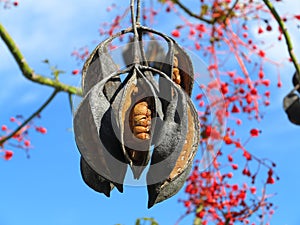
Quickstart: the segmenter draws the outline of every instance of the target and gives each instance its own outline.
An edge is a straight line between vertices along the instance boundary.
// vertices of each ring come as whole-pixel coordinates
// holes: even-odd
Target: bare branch
[[[12,38],[6,30],[2,24],[0,24],[0,36],[10,51],[18,65],[24,76],[28,79],[34,82],[44,85],[50,86],[54,88],[58,91],[61,91],[66,92],[71,94],[82,95],[82,90],[76,87],[67,85],[56,80],[45,77],[41,75],[36,74],[33,69],[29,66],[21,52]]]
[[[290,35],[289,34],[287,29],[283,21],[276,10],[272,4],[269,0],[263,0],[263,1],[270,11],[276,20],[284,36],[288,50],[289,55],[295,67],[296,71],[298,75],[298,79],[300,80],[300,66],[294,53],[294,50]]]

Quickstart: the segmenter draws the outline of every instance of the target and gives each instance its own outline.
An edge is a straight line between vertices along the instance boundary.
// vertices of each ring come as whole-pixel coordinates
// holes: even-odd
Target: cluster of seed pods
[[[74,128],[76,144],[81,154],[81,172],[84,182],[93,189],[109,197],[111,190],[115,187],[122,193],[126,173],[129,165],[135,179],[139,179],[147,166],[148,171],[146,177],[148,193],[148,207],[169,198],[177,193],[183,185],[190,172],[194,156],[198,148],[200,127],[197,113],[190,98],[192,91],[194,74],[191,59],[183,49],[171,38],[159,32],[143,26],[138,26],[139,40],[133,41],[126,58],[126,67],[121,70],[109,52],[109,46],[113,40],[121,36],[134,33],[133,28],[129,28],[114,35],[100,43],[91,54],[85,63],[82,74],[82,87],[84,97],[75,113],[74,120]],[[143,37],[150,34],[160,37],[168,46],[165,52],[158,54],[149,54],[143,45]]]

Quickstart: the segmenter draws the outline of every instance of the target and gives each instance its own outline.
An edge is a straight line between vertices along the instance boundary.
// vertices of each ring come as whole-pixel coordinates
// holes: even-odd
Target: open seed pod
[[[134,178],[138,180],[150,160],[150,165],[147,175],[147,182],[149,198],[148,207],[152,207],[156,203],[160,202],[176,194],[182,186],[190,171],[192,162],[198,146],[199,138],[199,125],[198,116],[190,98],[192,92],[194,76],[192,62],[184,50],[171,38],[161,33],[146,27],[138,26],[138,32],[140,36],[139,43],[134,39],[133,45],[125,50],[132,54],[125,54],[126,64],[125,68],[121,69],[117,66],[116,59],[107,53],[107,47],[112,41],[120,36],[133,33],[133,29],[124,30],[110,37],[98,45],[86,62],[83,69],[82,86],[84,97],[74,116],[74,128],[76,144],[82,156],[81,163],[81,170],[84,181],[95,190],[109,196],[111,190],[115,185],[122,193],[124,180],[128,165],[132,170]],[[159,57],[146,51],[143,46],[143,37],[150,33],[158,36],[166,42],[168,47],[165,52],[160,50]],[[151,155],[151,146],[155,146]],[[157,60],[161,62],[154,63]]]
[[[291,93],[286,96],[285,97],[283,101],[283,106],[288,118],[293,124],[300,125],[300,99],[298,95],[294,93]]]
[[[181,189],[191,170],[192,162],[198,148],[199,139],[200,133],[198,115],[191,101],[186,93],[182,89],[182,88],[168,79],[165,79],[165,82],[170,82],[171,101],[166,104],[167,108],[164,115],[164,120],[161,128],[158,132],[161,139],[158,140],[156,144],[151,158],[151,162],[149,170],[147,174],[148,194],[149,195],[148,208],[152,207],[155,204],[169,198],[177,193]]]
[[[101,151],[106,151],[105,146],[93,146],[94,143],[90,139],[88,135],[90,127],[95,127],[98,131],[98,135],[102,134],[102,139],[104,139],[112,142],[116,146],[111,146],[111,148],[115,148],[115,154],[120,160],[125,161],[124,157],[120,151],[120,144],[109,128],[107,132],[101,132],[99,128],[101,121],[97,116],[91,115],[92,110],[86,107],[84,111],[77,111],[75,118],[79,117],[81,112],[83,117],[86,113],[88,117],[92,117],[87,124],[87,119],[74,119],[74,129],[76,129],[75,133],[78,134],[80,131],[85,136],[80,139],[76,134],[76,142],[80,150],[83,149],[82,157],[80,162],[81,168],[81,172],[83,179],[88,186],[99,192],[109,196],[111,190],[114,186],[110,181],[109,176],[103,177],[102,173],[98,173],[93,169],[98,164],[92,161],[97,154],[90,153],[90,151],[94,152]],[[105,46],[99,45],[93,52],[87,60],[83,68],[82,83],[82,88],[85,96],[97,83],[117,70],[117,66],[106,52]],[[108,102],[112,102],[112,97],[121,85],[120,78],[116,76],[107,81],[104,86],[104,93]],[[126,166],[121,165],[120,172],[121,176],[117,185],[118,189],[122,192],[122,184],[126,171]],[[88,98],[81,104],[86,104],[92,107]],[[98,168],[106,168],[106,162]],[[111,117],[104,116],[108,121]],[[107,124],[111,124],[110,121],[107,122]],[[89,145],[84,142],[90,142]],[[97,118],[93,122],[93,118]],[[94,147],[99,148],[100,149],[94,149]],[[107,143],[106,140],[103,144]],[[96,139],[99,137],[93,137]],[[107,135],[108,139],[105,138]]]
[[[116,97],[118,104],[118,122],[117,126],[120,132],[119,135],[123,152],[128,163],[132,170],[135,179],[138,179],[150,160],[150,150],[155,124],[155,118],[157,114],[157,108],[160,108],[160,102],[159,102],[154,89],[151,84],[144,75],[136,68],[134,66],[128,77],[129,79],[125,81],[124,87]]]

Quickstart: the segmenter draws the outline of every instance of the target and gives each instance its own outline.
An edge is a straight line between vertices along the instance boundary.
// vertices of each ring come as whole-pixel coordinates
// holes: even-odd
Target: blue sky
[[[27,159],[22,150],[15,150],[14,158],[10,162],[0,161],[0,225],[12,225],[25,224],[36,225],[41,224],[46,225],[117,224],[132,225],[137,217],[155,217],[157,221],[164,225],[173,224],[185,211],[183,207],[177,203],[178,198],[185,198],[183,192],[149,210],[146,207],[147,199],[146,188],[126,186],[123,195],[113,190],[111,198],[107,198],[93,191],[83,184],[79,171],[79,153],[75,145],[72,129],[72,118],[65,93],[60,95],[48,106],[37,123],[47,127],[48,132],[46,136],[32,132],[31,136],[34,147],[30,152],[31,158]],[[93,40],[100,41],[97,30],[101,22],[111,20],[112,16],[104,10],[111,2],[90,0],[82,1],[60,0],[51,0],[37,1],[20,1],[20,6],[11,10],[0,10],[0,21],[5,27],[18,44],[30,65],[39,73],[50,74],[48,67],[40,61],[47,58],[54,65],[68,73],[61,76],[64,81],[75,85],[79,84],[79,76],[75,78],[70,75],[72,69],[77,67],[76,62],[70,56],[71,52],[77,47],[88,44],[94,46]],[[276,88],[276,81],[272,83],[271,89],[272,93],[270,107],[266,109],[265,119],[260,122],[250,121],[245,126],[253,126],[261,128],[264,133],[246,146],[259,155],[271,159],[277,163],[281,180],[269,189],[271,193],[277,193],[273,200],[278,207],[271,224],[278,225],[300,225],[299,206],[300,196],[297,192],[300,184],[299,177],[300,165],[298,160],[300,156],[299,127],[289,123],[285,114],[282,109],[282,100],[286,93],[292,88],[291,77],[294,71],[292,65],[285,64],[281,69],[283,85],[281,89]],[[53,90],[31,83],[22,77],[18,68],[4,44],[0,40],[0,72],[3,86],[0,91],[1,124],[9,124],[9,117],[20,113],[27,116],[43,102]],[[270,56],[283,58],[287,54],[284,45],[280,44],[266,53]],[[300,56],[300,48],[299,29],[292,28],[292,36],[295,46],[295,52]],[[292,1],[281,4],[281,11],[294,9],[299,11],[300,3]],[[271,79],[276,80],[276,71],[270,67],[269,72]],[[156,24],[162,31],[165,24]],[[189,217],[181,224],[190,224]],[[268,39],[275,37],[269,34]]]

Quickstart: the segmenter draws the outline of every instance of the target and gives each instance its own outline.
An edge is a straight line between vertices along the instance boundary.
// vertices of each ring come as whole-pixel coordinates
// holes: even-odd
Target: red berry
[[[277,84],[277,88],[278,86],[280,88],[282,85],[283,84],[279,81]]]
[[[46,134],[47,133],[47,129],[43,127],[37,127],[36,130],[37,131],[43,134]]]
[[[184,203],[185,207],[190,207],[191,205],[191,201],[185,201]]]
[[[196,50],[200,50],[201,49],[201,45],[197,42],[196,41],[195,46]]]
[[[176,30],[173,30],[171,34],[172,34],[172,36],[176,37],[180,37],[180,33],[179,30],[175,29]]]
[[[248,33],[244,32],[246,33],[243,33],[243,37],[246,38],[248,37]]]
[[[190,34],[191,36],[195,35],[196,31],[192,28],[190,30]]]
[[[270,104],[270,101],[266,100],[265,102],[264,100],[264,105],[267,106],[271,105]]]
[[[79,72],[79,70],[77,69],[73,70],[72,73],[73,75],[77,75]]]
[[[243,155],[249,162],[252,158],[251,154],[247,151],[244,151]]]
[[[199,212],[195,215],[198,217],[202,219],[204,216],[205,215],[205,211],[203,210]]]
[[[199,94],[196,96],[196,100],[200,100],[203,96],[202,94]]]
[[[273,170],[271,169],[269,169],[268,174],[268,175],[270,178],[273,174]]]
[[[265,52],[261,50],[260,50],[258,54],[259,54],[260,57],[264,58],[265,56]]]
[[[2,131],[6,131],[7,130],[7,126],[6,125],[2,125],[1,129]]]
[[[262,80],[262,84],[268,87],[270,84],[270,80],[265,79],[267,80]]]
[[[205,103],[203,100],[199,102],[199,106],[202,107],[206,104]]]
[[[230,171],[227,175],[228,178],[232,178],[233,177],[233,173],[231,172]]]
[[[18,6],[19,3],[16,1],[14,1],[13,4],[14,6]]]
[[[270,91],[267,91],[263,94],[267,97],[270,97]]]
[[[226,83],[222,83],[221,86],[221,91],[223,95],[227,94],[228,92],[228,84]]]
[[[28,147],[29,147],[31,143],[30,142],[29,140],[25,140],[24,143],[25,146]]]
[[[239,113],[240,112],[239,108],[235,105],[234,105],[231,111],[233,113]]]
[[[250,192],[253,194],[256,194],[256,186],[255,188],[254,186],[250,188]]]
[[[264,32],[262,27],[259,27],[258,32],[260,34]]]
[[[272,29],[271,25],[268,25],[266,28],[267,31],[272,31]]]
[[[6,160],[10,160],[12,158],[13,154],[13,152],[9,150],[5,150],[4,160],[5,159]]]
[[[257,137],[261,131],[257,129],[252,129],[251,128],[250,133],[252,137]]]
[[[10,120],[11,122],[15,122],[17,120],[13,117],[11,117]]]
[[[259,78],[262,79],[264,78],[264,73],[261,69],[259,72]]]
[[[267,182],[269,184],[274,184],[275,182],[274,178],[272,177],[268,177]]]
[[[232,168],[235,170],[239,169],[238,168],[238,165],[236,164],[232,164]]]
[[[40,131],[42,134],[46,134],[47,133],[47,129],[43,127],[42,128],[41,126]]]
[[[241,125],[242,123],[243,122],[239,119],[236,120],[237,125]]]
[[[237,191],[239,187],[237,186],[239,185],[236,184],[232,185],[232,187],[233,191]]]
[[[233,162],[233,157],[230,155],[227,156],[229,162]]]
[[[206,28],[204,24],[199,24],[196,26],[196,30],[200,31],[201,32],[206,32]]]
[[[242,174],[247,176],[251,176],[251,175],[250,171],[246,168],[244,168],[242,172]]]
[[[233,143],[233,142],[230,137],[226,135],[223,139],[225,143],[225,144],[229,145]]]

